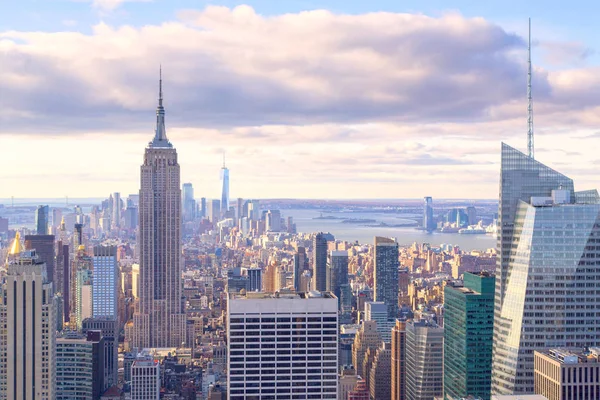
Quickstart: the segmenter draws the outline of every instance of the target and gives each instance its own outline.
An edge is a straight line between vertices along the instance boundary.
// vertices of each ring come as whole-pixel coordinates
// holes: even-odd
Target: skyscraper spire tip
[[[528,104],[528,155],[530,158],[534,158],[534,141],[533,118],[532,89],[532,72],[531,49],[531,18],[529,18],[528,23],[528,84],[527,88]]]

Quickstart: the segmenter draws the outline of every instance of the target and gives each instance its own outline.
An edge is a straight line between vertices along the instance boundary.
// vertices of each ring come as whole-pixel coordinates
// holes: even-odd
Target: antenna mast
[[[534,139],[533,116],[532,91],[532,73],[531,50],[531,18],[529,18],[529,23],[528,50],[528,84],[527,88],[528,104],[528,156],[533,159],[534,157]]]

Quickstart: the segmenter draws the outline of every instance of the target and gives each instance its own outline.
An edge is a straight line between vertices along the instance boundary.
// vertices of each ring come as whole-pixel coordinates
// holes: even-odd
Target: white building
[[[377,321],[377,330],[380,334],[383,341],[387,343],[391,343],[391,331],[395,325],[395,320],[388,320],[388,309],[387,305],[383,302],[365,302],[365,321]]]
[[[293,394],[301,396],[307,395],[322,399],[337,399],[338,330],[337,307],[337,299],[329,292],[318,292],[279,294],[256,292],[244,294],[229,293],[227,312],[227,328],[229,333],[228,362],[229,377],[228,398],[232,400],[240,400],[250,398],[259,398],[289,399]]]
[[[23,251],[18,232],[8,256],[6,282],[4,289],[4,296],[0,296],[0,319],[5,326],[0,331],[0,399],[32,399],[55,400],[55,339],[56,325],[54,299],[52,284],[47,281],[45,263],[40,263],[34,250]]]
[[[94,342],[88,341],[84,338],[58,338],[56,341],[56,378],[57,382],[56,391],[56,400],[67,400],[72,399],[93,400],[93,380],[94,376],[93,351]]]
[[[160,388],[161,384],[160,377],[160,364],[151,358],[145,358],[134,361],[131,367],[131,400],[160,400]]]
[[[94,254],[93,259],[93,271],[92,290],[93,297],[92,306],[92,318],[104,318],[117,319],[117,306],[118,294],[117,296],[119,270],[117,262],[117,248],[114,246],[95,246],[93,249]]]

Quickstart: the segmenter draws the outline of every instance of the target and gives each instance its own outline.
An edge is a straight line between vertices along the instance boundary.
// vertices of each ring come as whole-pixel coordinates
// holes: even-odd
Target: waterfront
[[[456,245],[465,251],[476,250],[483,250],[496,247],[496,235],[482,234],[469,235],[454,233],[430,233],[411,227],[395,227],[365,226],[358,224],[342,223],[342,219],[313,219],[321,215],[326,216],[332,216],[342,218],[373,219],[388,224],[414,223],[420,217],[415,214],[413,219],[403,215],[401,219],[395,214],[368,212],[370,213],[358,213],[330,212],[322,213],[318,210],[296,209],[281,210],[284,217],[292,216],[298,232],[306,233],[322,231],[332,233],[336,239],[362,243],[372,244],[375,236],[395,237],[401,245],[409,245],[414,242],[423,243],[429,243],[433,246],[444,244]]]

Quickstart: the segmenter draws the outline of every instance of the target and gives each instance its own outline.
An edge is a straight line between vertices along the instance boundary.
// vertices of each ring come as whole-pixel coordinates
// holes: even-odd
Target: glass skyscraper
[[[95,246],[93,250],[94,254],[93,259],[92,302],[92,318],[102,318],[117,319],[118,276],[119,272],[117,261],[117,248],[113,246]]]
[[[221,205],[221,210],[222,214],[226,214],[229,209],[229,169],[225,165],[224,161],[220,176],[222,186]]]
[[[318,233],[314,236],[313,243],[313,268],[315,279],[315,290],[320,291],[326,291],[327,289],[327,235],[323,233]]]
[[[465,272],[463,285],[447,285],[444,290],[444,393],[446,399],[466,398],[469,394],[485,400],[490,400],[491,382],[491,366],[494,308],[494,291],[495,277],[486,272],[473,273]]]
[[[398,311],[398,282],[399,252],[398,243],[393,239],[382,237],[375,237],[375,246],[374,293],[374,300],[385,303],[388,309],[388,319],[395,319]]]
[[[436,224],[433,218],[433,212],[432,197],[424,197],[424,205],[423,224],[423,228],[429,232],[433,232],[436,228]]]
[[[534,393],[534,351],[550,347],[588,347],[600,345],[600,296],[597,289],[600,285],[600,200],[597,191],[575,192],[572,180],[509,146],[502,144],[498,239],[498,259],[496,275],[494,330],[492,365],[492,394],[513,394]]]
[[[49,210],[49,205],[39,205],[36,211],[35,217],[36,231],[37,235],[48,235]]]

